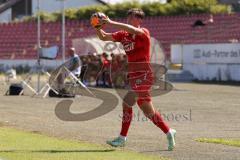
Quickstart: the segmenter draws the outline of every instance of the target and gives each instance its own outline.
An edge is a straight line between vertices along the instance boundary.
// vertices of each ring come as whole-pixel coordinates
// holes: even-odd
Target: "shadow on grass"
[[[146,150],[138,152],[140,153],[154,153],[165,152],[169,152],[169,150],[165,149],[160,149],[158,150]]]
[[[114,149],[102,149],[104,150],[98,149],[100,150],[0,150],[0,153],[20,153],[22,152],[27,153],[25,152],[32,153],[82,153],[87,152],[85,153],[92,152],[112,152],[116,150]]]

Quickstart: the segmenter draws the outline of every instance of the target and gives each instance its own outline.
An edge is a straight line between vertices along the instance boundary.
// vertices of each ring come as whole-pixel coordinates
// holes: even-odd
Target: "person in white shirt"
[[[65,65],[67,65],[66,67],[77,77],[79,77],[81,72],[81,61],[79,57],[76,53],[75,48],[70,48],[68,52],[68,56],[71,58],[67,61],[70,62]]]
[[[61,66],[64,66],[78,78],[80,77],[81,71],[81,61],[79,57],[76,53],[75,48],[70,48],[67,53],[67,56],[69,56],[69,59]],[[57,83],[58,81],[57,87],[59,91],[61,94],[65,94],[66,92],[64,88],[64,81],[69,74],[67,73],[69,72],[62,72],[57,78]]]

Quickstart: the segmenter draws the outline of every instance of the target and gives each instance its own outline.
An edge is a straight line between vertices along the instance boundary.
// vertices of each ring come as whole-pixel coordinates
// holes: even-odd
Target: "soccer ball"
[[[108,18],[107,17],[104,13],[99,12],[95,12],[97,13],[94,13],[91,17],[90,21],[92,26],[95,28],[99,28],[104,24],[103,20]]]

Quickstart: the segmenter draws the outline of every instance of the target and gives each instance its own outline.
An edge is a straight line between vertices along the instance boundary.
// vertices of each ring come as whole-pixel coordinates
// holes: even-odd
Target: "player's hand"
[[[101,29],[104,25],[110,23],[111,20],[103,13],[101,12],[97,12],[93,14],[92,15],[90,19],[90,22],[93,27],[97,29]]]
[[[109,20],[111,19],[107,16],[106,18],[102,19],[102,23],[103,25],[106,24],[111,24],[112,20]]]

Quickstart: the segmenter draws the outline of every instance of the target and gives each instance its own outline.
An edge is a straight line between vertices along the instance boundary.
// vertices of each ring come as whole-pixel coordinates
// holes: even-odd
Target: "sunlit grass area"
[[[49,137],[44,135],[20,131],[13,129],[4,127],[0,127],[0,159],[3,160],[64,160],[124,160],[128,159],[135,160],[166,160],[166,158],[155,156],[147,155],[130,151],[122,150],[116,150],[115,148],[107,147],[95,144],[92,144],[84,142],[74,141],[59,139],[53,137]]]
[[[200,138],[195,140],[199,142],[212,143],[221,144],[226,145],[240,147],[240,139],[231,139],[215,138]]]

